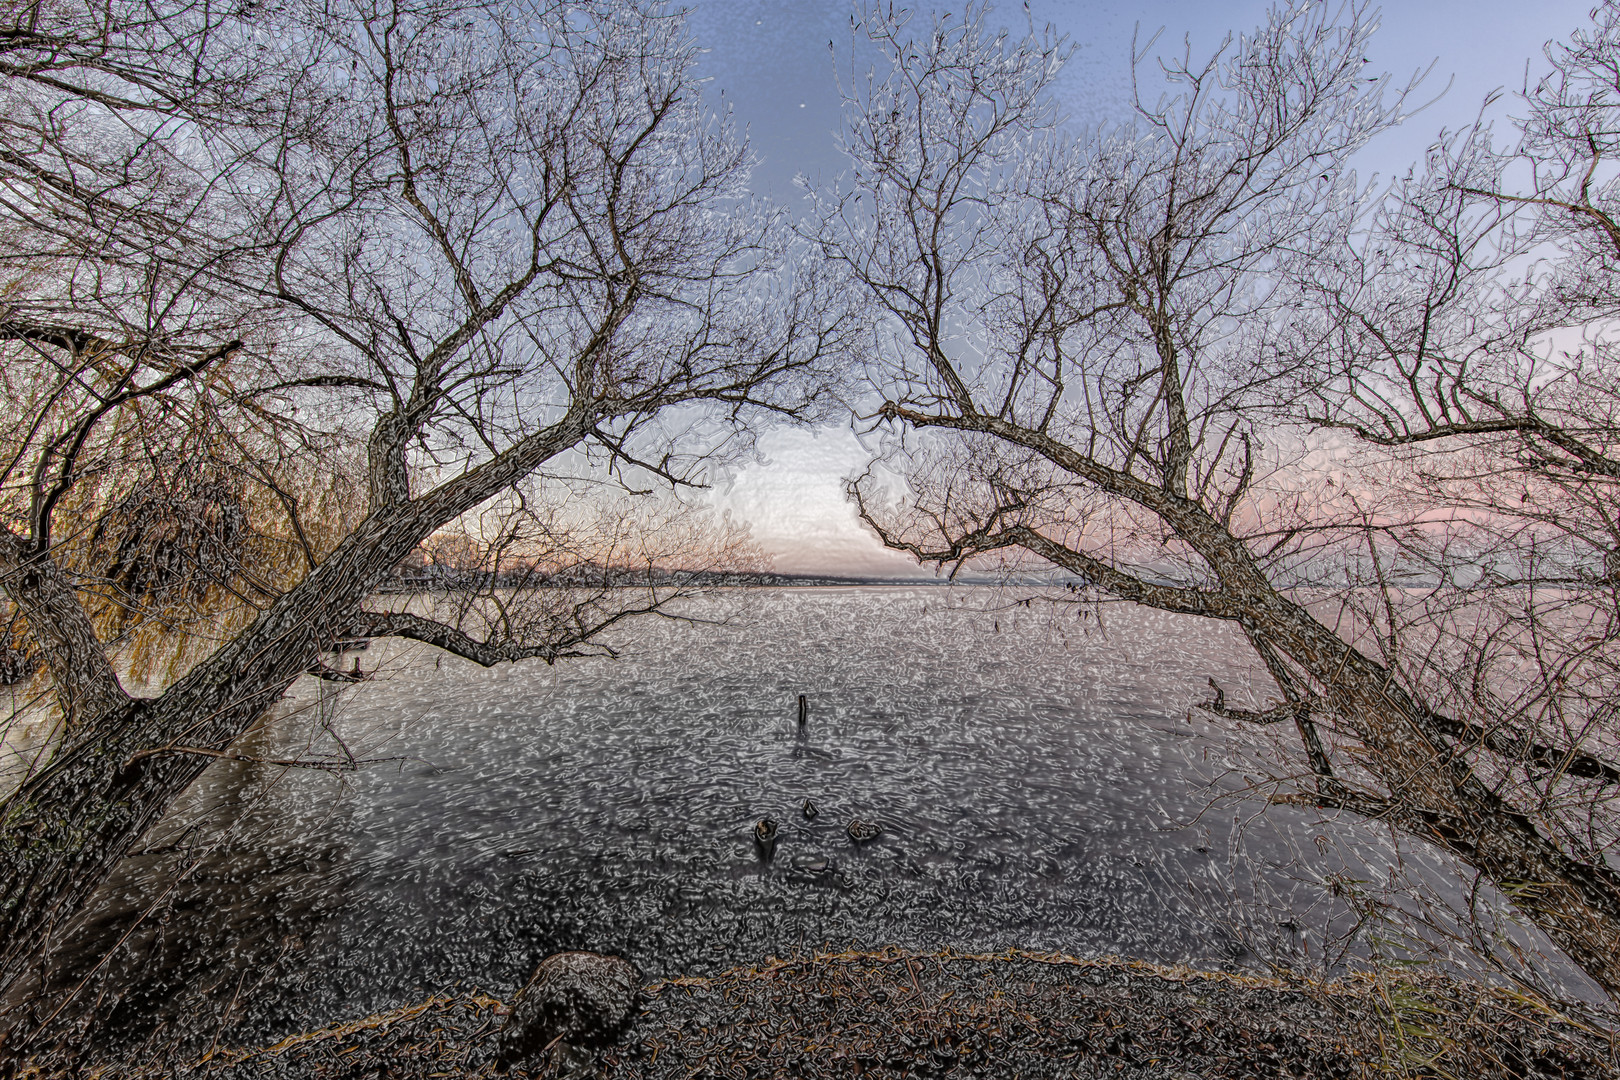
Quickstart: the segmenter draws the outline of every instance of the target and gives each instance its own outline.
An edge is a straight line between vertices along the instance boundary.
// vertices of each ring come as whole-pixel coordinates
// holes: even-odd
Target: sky
[[[694,0],[690,27],[705,53],[699,67],[712,107],[729,104],[760,159],[752,180],[755,191],[798,208],[803,197],[793,184],[795,175],[831,181],[842,167],[834,142],[840,111],[829,39],[849,53],[851,5],[840,0]],[[1529,70],[1541,72],[1543,44],[1588,23],[1591,0],[1412,0],[1384,6],[1368,55],[1371,70],[1388,71],[1400,85],[1416,72],[1429,70],[1415,100],[1434,102],[1363,151],[1357,163],[1361,179],[1401,172],[1421,157],[1441,129],[1471,123],[1488,93],[1500,87],[1517,91]],[[842,478],[862,468],[868,455],[847,423],[816,429],[772,429],[760,437],[760,458],[719,481],[710,497],[736,521],[747,522],[779,571],[863,575],[928,575],[904,555],[887,551],[859,523],[843,495]],[[1029,0],[1036,27],[1050,24],[1076,47],[1055,88],[1061,110],[1081,126],[1129,114],[1131,35],[1139,30],[1143,42],[1161,30],[1155,53],[1179,52],[1189,38],[1194,56],[1210,52],[1230,32],[1246,32],[1261,23],[1270,4],[1257,0]],[[1028,26],[1022,3],[1002,3],[989,20],[1017,33]]]

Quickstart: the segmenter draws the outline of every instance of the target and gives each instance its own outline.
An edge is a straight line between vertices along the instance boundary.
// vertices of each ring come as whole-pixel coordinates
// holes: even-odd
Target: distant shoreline
[[[452,571],[435,575],[402,575],[388,579],[377,588],[378,593],[456,592],[480,588],[574,588],[603,586],[629,588],[670,586],[708,588],[896,587],[1001,584],[1001,579],[977,576],[953,579],[938,577],[872,577],[769,573],[744,573],[709,571],[667,571],[651,577],[640,571],[609,572],[604,576],[599,570],[584,574],[529,579],[521,582],[490,580],[492,575],[469,575]]]

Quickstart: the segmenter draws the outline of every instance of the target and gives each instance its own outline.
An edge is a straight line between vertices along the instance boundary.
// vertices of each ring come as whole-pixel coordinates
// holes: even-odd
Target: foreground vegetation
[[[892,949],[780,960],[710,976],[666,979],[645,987],[638,1015],[620,1045],[599,1053],[602,1075],[613,1078],[762,1077],[1060,1077],[1344,1077],[1576,1078],[1613,1074],[1620,1066],[1620,1051],[1598,1029],[1522,995],[1432,976],[1366,975],[1335,983],[1202,972],[1112,960],[1081,960],[1054,954],[1011,952],[997,954],[915,953]],[[91,1074],[109,1080],[185,1075],[223,1079],[489,1076],[504,1005],[490,996],[465,991],[288,1038],[261,1049],[213,1048],[201,1059],[104,1066]],[[25,1075],[42,1079],[56,1073],[46,1065]],[[530,1075],[554,1075],[550,1067],[536,1063]]]

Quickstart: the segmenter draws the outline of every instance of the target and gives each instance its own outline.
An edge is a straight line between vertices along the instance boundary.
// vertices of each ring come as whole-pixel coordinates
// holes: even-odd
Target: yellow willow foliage
[[[167,685],[244,628],[279,595],[297,584],[352,528],[365,508],[351,473],[330,463],[302,457],[278,463],[272,473],[259,461],[251,471],[225,459],[196,456],[173,469],[109,471],[80,486],[57,514],[58,558],[80,584],[79,596],[127,680],[153,687]],[[290,500],[297,509],[297,528],[286,508]]]

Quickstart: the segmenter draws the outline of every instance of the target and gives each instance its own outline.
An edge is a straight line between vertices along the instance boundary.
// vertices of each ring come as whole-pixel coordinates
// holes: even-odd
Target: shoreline
[[[1364,973],[1331,982],[1207,971],[1115,958],[1092,959],[1017,950],[995,953],[919,952],[890,948],[765,961],[705,977],[674,977],[648,983],[622,1039],[596,1056],[597,1075],[615,1080],[659,1080],[694,1077],[1132,1077],[1177,1078],[1457,1076],[1469,1078],[1620,1076],[1620,1050],[1606,1030],[1515,992],[1433,974]],[[108,1080],[179,1074],[221,1080],[456,1077],[493,1076],[490,1059],[504,1015],[501,999],[476,991],[454,993],[292,1036],[259,1048],[212,1048],[203,1058],[154,1066],[114,1066],[85,1074]],[[558,1068],[532,1063],[509,1076],[563,1076]],[[22,1075],[42,1078],[58,1074],[45,1069]]]

